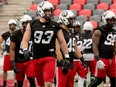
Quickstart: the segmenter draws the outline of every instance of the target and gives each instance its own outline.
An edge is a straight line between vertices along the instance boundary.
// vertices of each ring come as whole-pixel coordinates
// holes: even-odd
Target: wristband
[[[65,54],[65,56],[64,54],[65,58],[69,58],[69,54]]]
[[[100,58],[99,55],[96,55],[95,57],[97,61],[101,59]]]
[[[24,48],[23,51],[27,50],[27,48]]]

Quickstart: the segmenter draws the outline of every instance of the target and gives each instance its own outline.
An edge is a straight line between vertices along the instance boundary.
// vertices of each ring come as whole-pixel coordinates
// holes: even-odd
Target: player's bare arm
[[[0,36],[0,53],[2,50],[1,44],[4,40],[2,36]]]
[[[26,28],[26,30],[23,37],[22,43],[22,47],[23,49],[28,48],[28,44],[30,40],[31,36],[31,30],[29,22]]]
[[[62,60],[63,58],[62,54],[60,50],[60,46],[58,40],[56,40],[56,53],[58,61],[60,62],[61,58]]]
[[[98,56],[99,54],[98,47],[100,39],[101,34],[100,30],[96,30],[93,34],[92,36],[93,44],[93,51],[95,56]]]
[[[16,44],[15,43],[11,41],[10,44],[10,59],[14,61],[15,59],[15,50]]]
[[[59,38],[57,38],[60,45],[61,49],[62,50],[64,55],[67,54],[68,54],[68,50],[66,42],[64,38],[64,36],[62,30],[59,30],[57,34],[57,37]]]
[[[74,45],[75,51],[75,55],[77,58],[81,58],[82,56],[81,52],[76,43],[75,42],[75,47]]]

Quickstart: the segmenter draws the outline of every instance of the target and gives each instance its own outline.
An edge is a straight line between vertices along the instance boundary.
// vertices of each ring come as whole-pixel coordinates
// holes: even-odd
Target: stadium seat
[[[100,0],[100,3],[103,3],[112,4],[112,0]]]
[[[99,2],[99,0],[87,0],[87,3],[98,4]]]
[[[83,9],[79,11],[79,15],[81,15],[88,16],[88,17],[92,15],[92,14],[91,10],[87,9]]]
[[[97,15],[101,16],[104,12],[104,10],[102,9],[95,9],[97,10],[93,10],[93,15]]]
[[[113,0],[113,3],[116,3],[116,0]]]
[[[93,9],[95,9],[95,5],[91,3],[90,3],[83,5],[83,9],[95,10]]]
[[[78,11],[82,9],[82,5],[80,4],[74,3],[76,4],[71,4],[69,7],[70,10],[77,10]]]
[[[89,19],[88,18],[87,16],[80,15],[82,16],[77,16],[76,18],[78,21],[85,22]]]
[[[95,21],[90,21],[93,26],[93,30],[94,29],[98,27],[98,23]]]
[[[57,9],[67,10],[68,9],[68,5],[66,4],[60,4],[56,6],[56,10]]]
[[[54,16],[53,19],[53,21],[57,22],[59,18],[59,16]]]
[[[60,0],[60,3],[69,5],[72,4],[72,0]]]
[[[101,22],[101,16],[97,15],[92,15],[94,16],[90,16],[89,19],[91,21]]]
[[[34,4],[38,4],[43,1],[45,0],[33,0],[32,3]]]
[[[109,5],[106,3],[101,3],[97,5],[97,9],[109,10],[107,9],[109,9]]]
[[[38,4],[33,4],[28,8],[31,10],[35,10],[36,12]]]
[[[55,16],[59,16],[59,14],[63,11],[60,9],[56,9],[55,11],[54,9],[54,14]]]
[[[110,9],[116,9],[116,3],[110,5]]]
[[[116,9],[109,9],[112,11],[116,14]]]
[[[35,19],[37,16],[36,11],[30,10],[28,11],[27,11],[23,14],[26,14],[32,17],[32,19]]]
[[[78,11],[76,10],[71,10],[76,16],[78,13]]]
[[[58,5],[60,2],[60,0],[46,0],[52,3],[54,5]]]
[[[4,2],[4,0],[0,0],[0,4],[1,6]]]
[[[73,0],[73,3],[82,4],[82,5],[86,4],[86,0]]]

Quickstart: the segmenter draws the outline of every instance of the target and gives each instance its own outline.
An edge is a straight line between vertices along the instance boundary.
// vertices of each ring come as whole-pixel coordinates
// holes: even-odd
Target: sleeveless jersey
[[[93,53],[92,46],[92,32],[90,31],[86,33],[82,33],[83,43],[83,44],[85,48],[83,51],[83,53]]]
[[[13,33],[10,38],[12,42],[14,42],[16,44],[15,51],[15,62],[24,62],[29,60],[30,59],[25,59],[24,57],[23,50],[21,46],[21,42],[23,37],[23,32],[22,34],[21,30],[17,30],[14,32]],[[29,41],[29,49],[28,47],[29,51],[32,51],[32,41]]]
[[[55,50],[55,42],[57,37],[57,33],[59,30],[60,29],[61,29],[58,23],[54,22],[55,21],[50,21],[46,23],[42,23],[37,19],[35,20],[30,23],[31,29],[31,35],[33,43],[33,56],[35,59],[44,57],[48,56],[52,56],[56,57]]]
[[[78,33],[79,34],[75,35],[75,37],[77,41],[76,40],[77,46],[82,46],[83,45],[83,41],[82,34]]]
[[[68,50],[71,60],[72,62],[75,56],[74,53],[75,51],[74,46],[76,42],[76,39],[74,34],[70,28],[70,33],[68,32],[64,29],[62,29],[64,36],[65,39],[67,44]]]
[[[10,37],[11,35],[9,31],[6,32],[1,35],[5,41],[5,51],[7,51],[9,53],[10,48],[9,50],[10,46]]]
[[[108,29],[108,27],[104,26],[99,27],[101,28],[97,28],[101,31],[101,35],[98,48],[99,50],[99,55],[101,58],[105,58],[109,59],[113,58],[114,54],[113,55],[114,51],[114,44],[116,36],[116,31],[112,29]],[[97,30],[97,29],[96,28],[96,30]]]

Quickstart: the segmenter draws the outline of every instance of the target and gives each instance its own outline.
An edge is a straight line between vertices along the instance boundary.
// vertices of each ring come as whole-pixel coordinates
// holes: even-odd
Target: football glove
[[[11,60],[11,62],[12,68],[15,73],[18,73],[19,71],[19,70],[15,65],[15,64],[14,60]]]
[[[68,68],[70,64],[70,63],[69,59],[61,59],[60,64],[61,62],[62,68],[62,70],[64,74],[67,74],[68,72]]]
[[[23,50],[23,51],[25,59],[30,59],[31,56],[32,58],[32,52],[31,52],[26,49]]]
[[[97,67],[101,70],[103,70],[105,67],[105,65],[103,61],[102,60],[98,60],[97,63]]]

